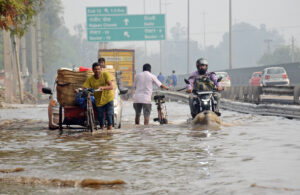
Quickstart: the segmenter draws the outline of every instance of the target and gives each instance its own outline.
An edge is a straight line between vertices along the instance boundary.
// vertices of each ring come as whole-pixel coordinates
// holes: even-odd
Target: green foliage
[[[83,65],[86,66],[90,66],[91,61],[97,61],[97,43],[88,42],[81,37],[85,31],[82,25],[78,25],[74,27],[76,34],[72,36],[69,31],[66,27],[62,18],[63,10],[61,0],[52,0],[50,1],[44,1],[42,10],[40,15],[41,19],[41,30],[43,54],[43,62],[45,75],[44,76],[47,81],[51,83],[55,76],[58,68],[64,67],[71,68],[74,66],[78,67]]]
[[[19,36],[23,36],[28,27],[32,22],[33,18],[38,12],[40,9],[42,2],[42,0],[1,0],[0,3],[0,28],[3,29],[11,31],[12,34],[15,34]]]
[[[281,46],[283,47],[276,48],[272,54],[265,54],[259,59],[258,63],[262,65],[281,64],[287,63],[291,63],[292,61],[292,54],[291,47],[289,46]],[[300,60],[300,49],[296,47],[294,50],[294,60],[295,62],[299,62]]]

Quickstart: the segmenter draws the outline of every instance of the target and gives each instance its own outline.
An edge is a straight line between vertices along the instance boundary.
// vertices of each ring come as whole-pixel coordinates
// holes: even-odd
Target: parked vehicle
[[[55,80],[52,90],[51,88],[42,88],[42,92],[51,96],[49,96],[48,111],[48,128],[51,130],[58,129],[59,119],[59,104],[57,100],[56,87],[57,80]]]
[[[262,72],[253,72],[253,73],[249,81],[249,85],[254,86],[260,86],[261,83],[260,83]]]
[[[282,67],[271,67],[269,68],[265,68],[262,73],[261,80],[261,82],[260,80],[262,86],[285,86],[290,84],[290,80],[289,79],[286,70]]]
[[[157,121],[161,124],[168,124],[167,115],[167,111],[165,103],[165,95],[155,95],[154,98],[154,100],[157,106],[157,109],[158,117],[153,119],[155,120],[153,121]]]
[[[230,87],[231,85],[231,80],[229,74],[226,72],[215,72],[217,77],[218,78],[222,77],[222,80],[220,81],[222,86],[225,87]]]

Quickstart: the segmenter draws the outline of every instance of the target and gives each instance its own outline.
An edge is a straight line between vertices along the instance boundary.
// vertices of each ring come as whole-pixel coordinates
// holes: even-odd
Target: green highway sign
[[[164,40],[165,38],[165,28],[163,27],[156,27],[154,28],[139,28],[109,29],[88,29],[88,41],[108,42],[111,41],[129,41],[150,40]]]
[[[131,28],[139,28],[160,27],[164,27],[165,25],[165,15],[163,14],[154,14],[150,15],[122,15],[118,16],[114,15],[110,15],[102,16],[104,15],[95,16],[91,16],[87,15],[87,28],[90,29],[105,29],[110,28],[110,29]]]
[[[123,6],[119,6],[115,7],[88,7],[86,8],[86,12],[87,16],[96,17],[94,16],[111,15],[123,15],[127,14],[127,7]]]
[[[88,41],[108,42],[111,41],[128,41],[151,40],[165,40],[165,15],[161,14],[134,15],[127,15],[127,8],[124,6],[117,7],[86,7],[87,19],[87,33]]]

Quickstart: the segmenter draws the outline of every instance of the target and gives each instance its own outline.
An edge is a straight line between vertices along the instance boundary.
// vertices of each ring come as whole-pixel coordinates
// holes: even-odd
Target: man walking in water
[[[135,116],[135,124],[139,125],[140,121],[140,118],[142,109],[143,109],[144,119],[144,125],[148,125],[151,111],[151,99],[153,87],[153,83],[159,87],[163,88],[168,90],[169,88],[161,83],[157,78],[156,76],[151,73],[151,65],[149,64],[144,64],[143,67],[143,72],[139,73],[135,77],[133,88],[135,90],[133,107],[134,107],[136,115]]]

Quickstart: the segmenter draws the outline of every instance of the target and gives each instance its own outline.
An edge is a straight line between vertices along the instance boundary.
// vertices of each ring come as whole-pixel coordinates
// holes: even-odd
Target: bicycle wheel
[[[168,121],[166,117],[167,117],[166,114],[165,108],[162,106],[160,111],[161,113],[161,124],[168,124]]]
[[[161,108],[162,109],[160,105],[157,107],[158,113],[158,121],[161,123],[159,124],[163,124],[163,119],[162,112]]]
[[[165,117],[163,120],[163,124],[168,124],[168,121]]]
[[[89,114],[89,129],[92,133],[94,131],[95,127],[95,121],[93,115],[93,111],[90,111]]]
[[[91,99],[91,95],[92,94],[88,93],[87,100],[87,110],[86,117],[87,129],[92,132],[94,131],[95,127],[95,121],[93,109],[93,105]]]

